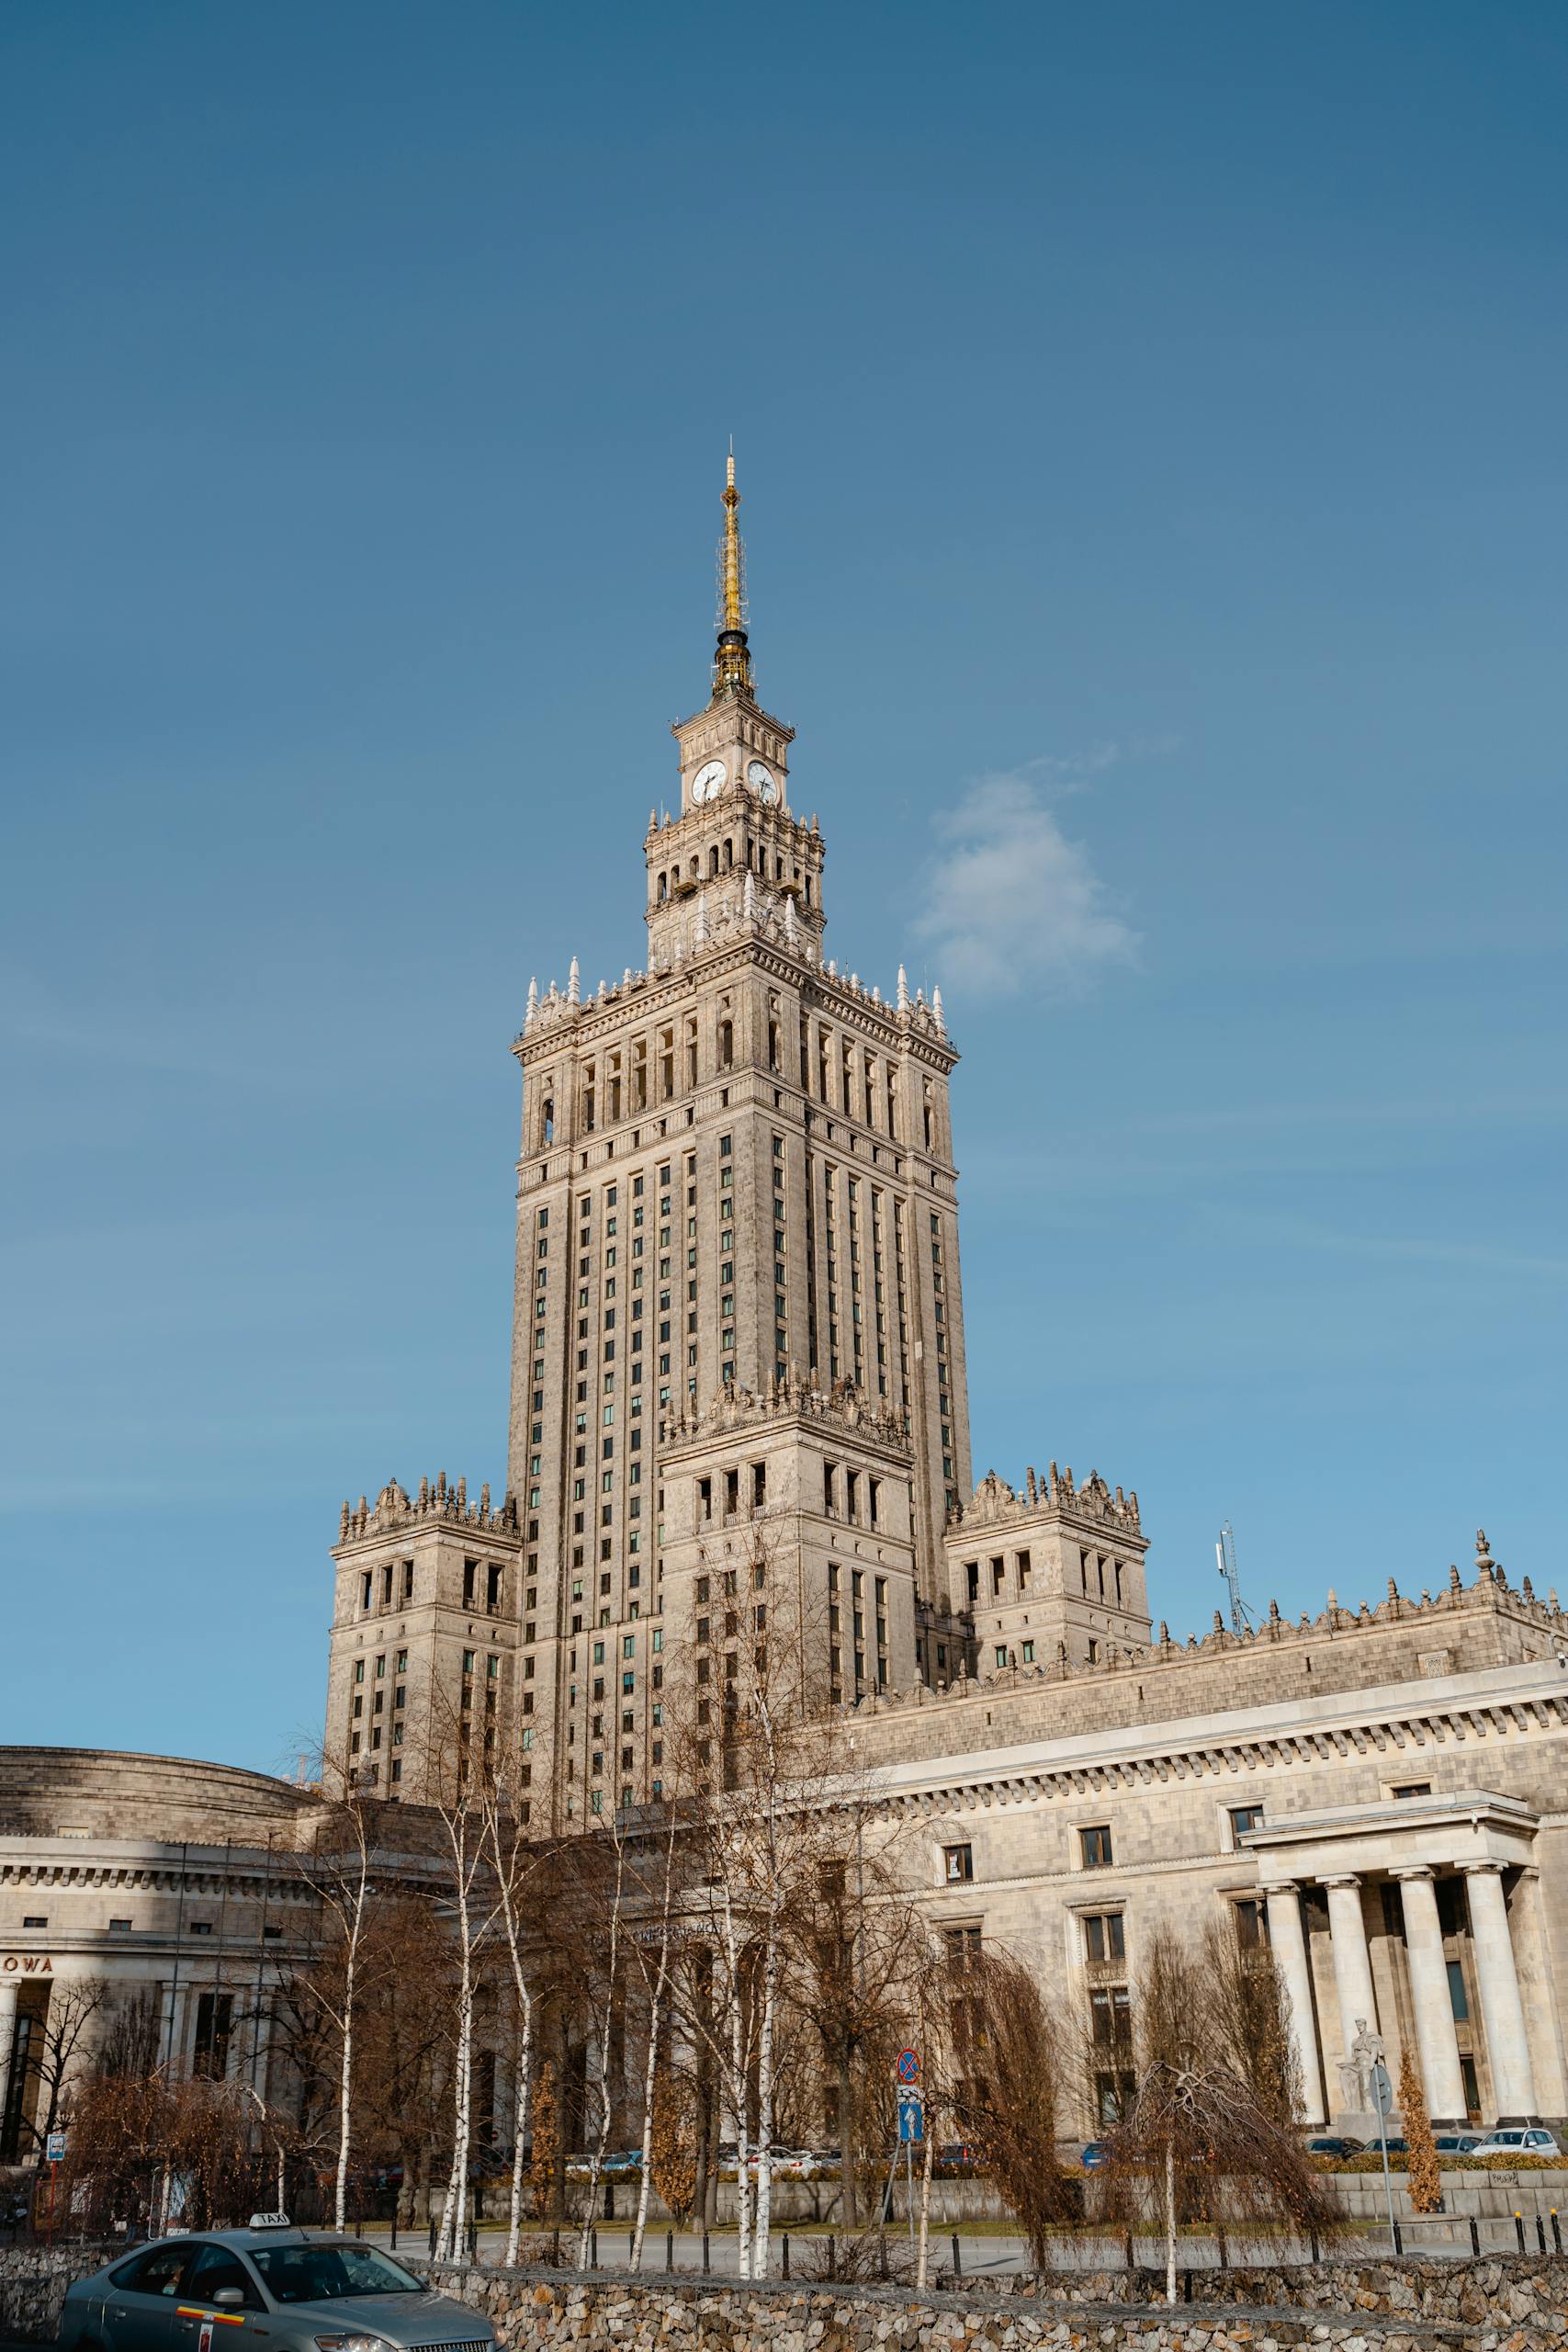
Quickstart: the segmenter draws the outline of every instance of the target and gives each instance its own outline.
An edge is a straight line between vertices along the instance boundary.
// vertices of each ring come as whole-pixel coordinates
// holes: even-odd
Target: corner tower
[[[826,1524],[824,1466],[784,1464],[777,1451],[822,1422],[812,1399],[877,1419],[879,1443],[907,1456],[887,1465],[887,1498],[908,1497],[885,1530],[891,1675],[929,1676],[929,1630],[950,1617],[943,1527],[969,1486],[967,1401],[948,1081],[956,1058],[940,1009],[899,977],[888,998],[824,956],[823,838],[791,805],[791,729],[756,700],[733,458],[725,482],[719,614],[709,703],[677,727],[680,813],[650,819],[646,839],[648,965],[585,995],[574,960],[566,988],[531,989],[517,1054],[523,1075],[509,1477],[524,1534],[519,1720],[531,1745],[537,1817],[564,1820],[661,1792],[665,1690],[678,1620],[686,1657],[692,1610],[665,1603],[693,1566],[684,1522],[705,1476],[703,1447],[729,1447],[736,1418],[770,1399],[768,1493],[814,1496]],[[848,1702],[877,1683],[875,1645],[846,1644],[821,1680]],[[664,1479],[666,1453],[682,1482],[680,1512]]]

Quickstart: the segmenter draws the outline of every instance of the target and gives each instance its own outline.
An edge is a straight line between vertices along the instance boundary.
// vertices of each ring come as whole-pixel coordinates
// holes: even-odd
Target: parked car
[[[604,2177],[620,2176],[641,2171],[642,2151],[638,2149],[607,2152],[603,2163],[602,2171]]]
[[[1364,2143],[1351,2137],[1334,2135],[1316,2135],[1305,2142],[1305,2154],[1327,2159],[1342,2159],[1364,2153]]]
[[[939,2176],[950,2177],[971,2177],[977,2168],[978,2160],[976,2149],[968,2143],[940,2143],[933,2152],[933,2168]]]
[[[1463,2132],[1435,2135],[1434,2145],[1438,2154],[1461,2154],[1471,2153],[1481,2145],[1484,2135],[1479,2132]]]
[[[813,2177],[817,2162],[810,2151],[774,2146],[770,2152],[770,2172],[773,2177],[791,2177],[801,2178]],[[754,2174],[759,2171],[761,2162],[760,2152],[753,2150],[748,2154],[747,2165],[749,2173]]]
[[[1498,2129],[1481,2138],[1469,2152],[1479,2159],[1526,2156],[1541,2159],[1558,2157],[1562,2154],[1560,2145],[1552,2132],[1538,2127]]]
[[[1081,2150],[1080,2162],[1085,2171],[1093,2171],[1103,2167],[1110,2160],[1110,2151],[1102,2142],[1090,2142]]]
[[[192,2352],[220,2326],[248,2325],[269,2337],[269,2352],[317,2352],[323,2340],[338,2345],[378,2343],[392,2352],[407,2352],[437,2340],[451,2352],[493,2352],[493,2337],[485,2316],[452,2298],[433,2291],[394,2258],[361,2240],[308,2235],[284,2219],[254,2227],[162,2238],[67,2288],[59,2325],[59,2342],[66,2352]]]

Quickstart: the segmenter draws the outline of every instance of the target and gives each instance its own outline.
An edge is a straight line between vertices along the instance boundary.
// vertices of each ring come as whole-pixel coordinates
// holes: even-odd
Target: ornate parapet
[[[744,1430],[761,1429],[786,1419],[805,1420],[829,1426],[886,1447],[907,1451],[909,1441],[907,1415],[873,1405],[865,1392],[846,1382],[837,1383],[825,1391],[792,1372],[761,1392],[727,1385],[695,1414],[672,1414],[660,1423],[660,1441],[662,1445],[676,1445]]]
[[[1032,1466],[1027,1469],[1021,1494],[991,1471],[979,1483],[969,1504],[949,1514],[948,1528],[953,1533],[1038,1518],[1043,1511],[1055,1510],[1077,1520],[1109,1525],[1132,1535],[1142,1533],[1136,1490],[1112,1489],[1093,1471],[1080,1487],[1076,1485],[1071,1466],[1062,1469],[1053,1461],[1043,1480]]]
[[[423,1477],[413,1498],[393,1478],[381,1489],[372,1506],[362,1494],[356,1506],[344,1501],[340,1514],[339,1545],[442,1522],[493,1536],[516,1538],[520,1532],[516,1500],[509,1493],[492,1509],[489,1484],[482,1485],[477,1504],[468,1501],[466,1477],[450,1484],[443,1471],[434,1483]]]

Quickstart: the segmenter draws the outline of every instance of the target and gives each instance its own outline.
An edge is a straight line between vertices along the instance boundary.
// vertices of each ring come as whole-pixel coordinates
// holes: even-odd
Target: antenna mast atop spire
[[[719,549],[718,636],[714,664],[714,697],[753,695],[753,684],[746,624],[744,550],[738,526],[738,508],[741,499],[736,484],[732,438],[722,500],[726,510],[724,532]]]
[[[1228,1587],[1231,1629],[1235,1635],[1253,1630],[1250,1611],[1242,1599],[1233,1529],[1227,1521],[1215,1547],[1219,1576],[1225,1580]]]

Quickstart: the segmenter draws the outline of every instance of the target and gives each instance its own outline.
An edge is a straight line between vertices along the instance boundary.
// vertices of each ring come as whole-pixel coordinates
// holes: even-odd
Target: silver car
[[[493,2352],[493,2335],[485,2316],[429,2288],[389,2255],[359,2241],[275,2226],[184,2234],[158,2241],[71,2285],[64,2300],[58,2335],[62,2352],[224,2352],[231,2338],[266,2338],[266,2352]]]

